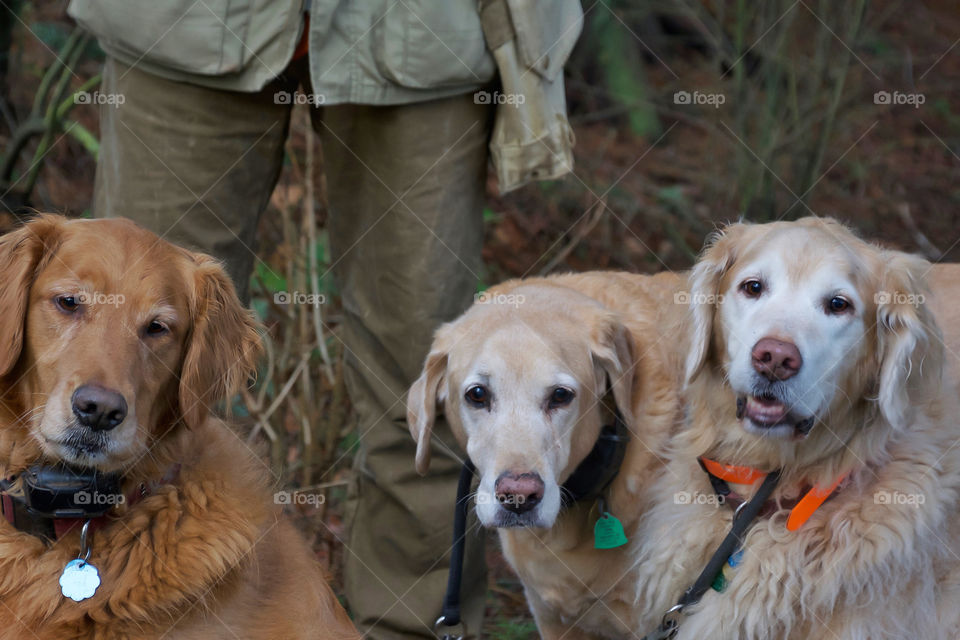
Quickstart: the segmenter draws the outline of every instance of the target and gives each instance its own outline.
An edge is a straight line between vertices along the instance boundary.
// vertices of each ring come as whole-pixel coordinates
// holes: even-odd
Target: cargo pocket
[[[496,70],[495,63],[485,43],[475,0],[409,0],[391,6],[372,30],[375,64],[384,78],[403,87],[421,89],[464,86],[475,87],[488,83],[494,76]]]
[[[222,75],[241,71],[254,55],[243,39],[248,37],[253,9],[251,0],[73,0],[67,12],[82,26],[96,36],[106,50],[174,70],[203,75]]]

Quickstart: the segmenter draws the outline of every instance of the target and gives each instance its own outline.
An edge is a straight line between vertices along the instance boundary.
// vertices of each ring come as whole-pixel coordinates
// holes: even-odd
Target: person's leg
[[[434,456],[429,476],[421,478],[414,469],[414,444],[406,424],[406,392],[420,371],[436,328],[468,307],[478,284],[483,233],[482,223],[490,116],[489,106],[475,105],[471,95],[410,105],[384,107],[348,106],[325,107],[317,128],[321,132],[328,188],[331,250],[345,311],[344,332],[348,391],[359,418],[360,445],[348,524],[350,530],[346,553],[346,595],[358,627],[374,640],[433,636],[430,629],[440,612],[446,582],[459,461],[451,452],[458,449],[445,423],[439,421],[434,431]],[[476,638],[483,613],[485,585],[483,536],[471,517],[462,592],[465,618],[471,636]]]
[[[109,58],[104,69],[101,92],[124,95],[122,106],[101,106],[101,146],[96,175],[93,214],[98,217],[128,217],[175,243],[212,254],[224,262],[244,300],[255,256],[255,234],[258,220],[267,205],[281,167],[291,107],[274,103],[273,86],[254,94],[223,91],[167,80]]]

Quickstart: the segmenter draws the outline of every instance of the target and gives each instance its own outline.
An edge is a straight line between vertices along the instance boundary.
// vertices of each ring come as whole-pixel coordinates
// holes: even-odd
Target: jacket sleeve
[[[559,0],[552,2],[533,0],[484,0],[481,4],[481,20],[488,48],[493,52],[501,79],[502,90],[492,93],[479,93],[480,98],[496,105],[496,119],[490,145],[490,151],[502,194],[534,180],[554,179],[572,171],[574,136],[567,117],[562,70],[582,30],[583,14],[579,0]]]

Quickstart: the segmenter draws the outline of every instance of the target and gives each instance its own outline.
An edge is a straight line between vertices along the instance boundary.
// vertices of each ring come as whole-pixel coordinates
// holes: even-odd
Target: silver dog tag
[[[90,598],[94,595],[101,582],[97,568],[83,559],[78,558],[69,562],[64,568],[59,580],[63,595],[77,602]]]

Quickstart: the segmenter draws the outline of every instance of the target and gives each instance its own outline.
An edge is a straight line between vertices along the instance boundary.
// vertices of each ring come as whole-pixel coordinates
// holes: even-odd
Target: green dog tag
[[[594,545],[595,549],[612,549],[625,545],[628,541],[622,523],[614,516],[608,512],[604,511],[600,518],[596,521],[594,532]]]

